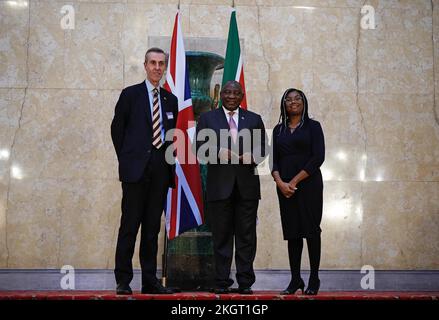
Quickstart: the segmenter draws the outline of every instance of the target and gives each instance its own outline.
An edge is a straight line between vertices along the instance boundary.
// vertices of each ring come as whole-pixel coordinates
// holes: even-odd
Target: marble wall
[[[238,25],[244,48],[248,107],[261,114],[268,129],[277,123],[281,93],[288,87],[301,87],[309,97],[311,115],[323,124],[327,149],[326,160],[322,168],[325,178],[322,269],[359,269],[364,265],[371,265],[378,269],[439,269],[439,0],[236,0]],[[58,268],[68,264],[78,268],[113,268],[115,244],[120,216],[121,189],[117,177],[117,162],[110,136],[110,123],[121,88],[144,80],[142,60],[150,38],[170,37],[178,0],[0,1],[0,268]],[[258,231],[257,269],[288,269],[286,245],[283,241],[274,184],[270,176],[263,176]],[[231,0],[181,0],[182,29],[187,38],[227,39]],[[60,27],[61,7],[69,3],[75,8],[75,29],[66,31]],[[375,8],[376,30],[361,29],[361,8],[365,3]],[[308,257],[304,254],[304,267],[308,267]],[[137,255],[134,266],[139,267]]]

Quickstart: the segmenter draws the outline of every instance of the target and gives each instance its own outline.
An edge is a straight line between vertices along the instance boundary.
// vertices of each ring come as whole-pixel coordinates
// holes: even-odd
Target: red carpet
[[[439,300],[439,292],[321,292],[316,296],[307,296],[300,294],[285,296],[273,291],[255,291],[253,295],[228,294],[218,295],[212,293],[202,292],[186,292],[168,295],[155,295],[141,294],[137,291],[131,296],[118,296],[112,291],[0,291],[0,300],[310,300],[408,300]]]

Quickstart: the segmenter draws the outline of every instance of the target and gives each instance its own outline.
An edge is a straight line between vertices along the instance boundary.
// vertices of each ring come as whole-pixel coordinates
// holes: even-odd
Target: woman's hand
[[[297,188],[297,183],[294,179],[292,180],[288,183],[288,184],[290,188],[291,189],[295,191],[299,188]]]
[[[289,184],[289,183],[284,182],[281,178],[278,171],[274,171],[273,170],[272,175],[276,183],[277,188],[279,188],[279,189],[283,195],[287,198],[289,198],[293,195],[295,191],[294,186],[292,189]]]
[[[287,198],[290,198],[294,193],[296,191],[292,188],[291,188],[290,184],[282,181],[281,181],[277,183],[277,186],[280,190],[283,195]]]

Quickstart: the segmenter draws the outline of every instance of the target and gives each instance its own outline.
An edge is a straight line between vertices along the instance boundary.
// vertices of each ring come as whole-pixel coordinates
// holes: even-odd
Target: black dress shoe
[[[305,295],[317,295],[317,294],[319,290],[320,285],[320,281],[319,279],[315,280],[312,280],[310,279],[308,286],[305,292]]]
[[[304,283],[303,279],[298,280],[300,281],[291,281],[289,285],[285,290],[280,293],[282,295],[286,295],[295,294],[295,292],[299,289],[303,290],[302,291],[302,295],[304,292]]]
[[[165,287],[159,282],[157,282],[152,285],[143,285],[141,291],[142,294],[172,294],[176,292],[173,289]]]
[[[253,292],[251,288],[249,287],[240,287],[238,290],[238,291],[240,294],[249,295],[253,294]]]
[[[227,294],[231,292],[232,291],[228,288],[220,287],[216,287],[218,288],[213,288],[213,292],[216,294]]]
[[[132,291],[129,285],[125,284],[119,284],[117,285],[116,294],[119,295],[131,295],[132,293]]]

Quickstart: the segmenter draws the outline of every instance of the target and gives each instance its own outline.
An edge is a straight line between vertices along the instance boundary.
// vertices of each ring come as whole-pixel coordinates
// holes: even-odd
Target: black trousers
[[[141,234],[139,255],[142,273],[142,285],[150,285],[156,283],[158,240],[158,235],[160,231],[161,217],[164,207],[169,184],[169,172],[168,165],[165,161],[165,148],[163,147],[158,150],[154,148],[151,152],[151,158],[139,182],[129,183],[122,182],[122,188],[123,192],[122,201],[122,212],[116,250],[115,265],[115,275],[117,283],[129,284],[133,277],[132,257],[134,253],[136,237],[141,224]]]
[[[240,287],[251,287],[255,280],[255,275],[253,267],[253,263],[255,258],[257,241],[256,232],[256,226],[257,212],[259,201],[258,199],[243,199],[236,184],[232,194],[228,199],[217,201],[212,201],[208,203],[208,207],[210,226],[212,233],[214,250],[215,266],[215,280],[216,286],[224,288],[230,286],[234,283],[230,278],[230,273],[233,255],[233,247],[235,241],[235,262],[237,271],[236,276],[237,281]]]

